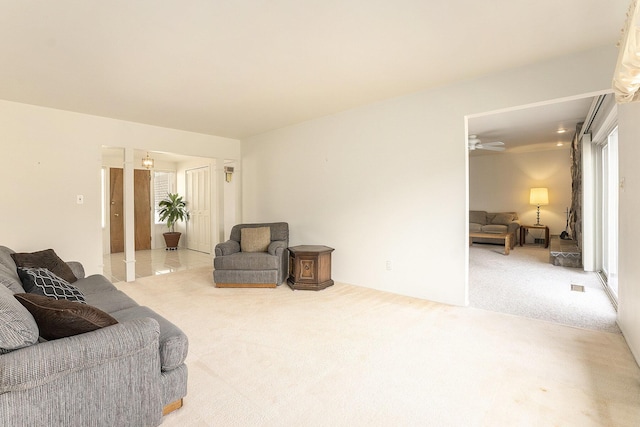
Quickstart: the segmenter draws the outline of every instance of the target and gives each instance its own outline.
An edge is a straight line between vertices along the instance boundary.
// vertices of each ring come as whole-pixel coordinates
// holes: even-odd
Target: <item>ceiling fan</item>
[[[470,151],[478,149],[493,151],[505,151],[504,143],[500,141],[496,141],[483,143],[475,134],[471,134],[473,135],[469,135],[468,142],[468,147]]]

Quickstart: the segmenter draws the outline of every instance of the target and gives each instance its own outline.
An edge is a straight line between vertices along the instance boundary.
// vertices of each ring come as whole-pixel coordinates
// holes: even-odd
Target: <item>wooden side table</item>
[[[545,248],[548,248],[549,246],[550,239],[549,234],[549,227],[544,225],[520,225],[520,246],[523,246],[526,235],[527,230],[532,229],[536,229],[545,230]]]
[[[287,282],[290,287],[295,290],[321,290],[333,285],[334,282],[331,278],[331,253],[334,249],[326,246],[316,245],[301,245],[288,248],[289,252],[289,273]]]

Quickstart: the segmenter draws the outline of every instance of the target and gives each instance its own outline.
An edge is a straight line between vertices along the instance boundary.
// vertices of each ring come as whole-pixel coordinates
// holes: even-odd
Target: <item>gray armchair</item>
[[[228,241],[216,245],[215,250],[213,279],[217,287],[275,287],[284,282],[288,273],[288,257],[289,231],[288,224],[284,222],[272,223],[240,224],[233,227]],[[243,232],[242,229],[257,229]]]

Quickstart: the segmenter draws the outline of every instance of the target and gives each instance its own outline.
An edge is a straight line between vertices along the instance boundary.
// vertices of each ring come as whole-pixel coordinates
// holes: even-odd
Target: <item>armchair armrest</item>
[[[287,244],[285,241],[279,240],[277,241],[272,241],[269,245],[267,251],[270,255],[279,255],[287,248]]]
[[[240,243],[234,240],[229,240],[225,242],[220,243],[215,246],[215,256],[219,256],[228,255],[235,253],[240,252]]]

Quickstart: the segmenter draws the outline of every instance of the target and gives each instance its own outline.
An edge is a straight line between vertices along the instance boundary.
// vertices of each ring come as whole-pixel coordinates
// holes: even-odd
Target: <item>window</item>
[[[166,198],[169,193],[174,193],[176,186],[176,173],[169,171],[154,171],[154,179],[153,183],[154,195],[154,212],[155,224],[159,224],[163,223],[159,219],[159,202]]]

